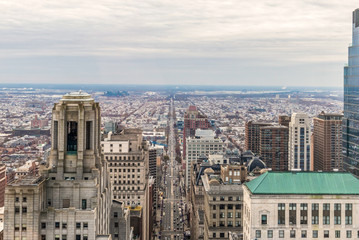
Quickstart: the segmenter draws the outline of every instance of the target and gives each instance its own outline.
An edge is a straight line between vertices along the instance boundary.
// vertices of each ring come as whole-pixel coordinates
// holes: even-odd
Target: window
[[[27,207],[22,207],[22,213],[27,213]]]
[[[213,235],[213,238],[216,238],[216,233],[211,234]]]
[[[213,219],[216,219],[216,214],[214,212],[213,217]]]
[[[289,223],[295,225],[296,223],[296,204],[294,203],[290,203],[289,206]]]
[[[80,222],[76,222],[76,229],[80,229],[81,227],[81,223]]]
[[[91,136],[92,122],[90,121],[86,121],[86,150],[92,149],[91,148]]]
[[[19,197],[15,197],[15,202],[19,202]]]
[[[284,238],[284,230],[279,230],[279,238]]]
[[[324,230],[324,238],[329,238],[329,230]]]
[[[256,230],[255,234],[256,236],[256,238],[261,238],[261,230]]]
[[[88,235],[83,235],[83,240],[88,240]]]
[[[216,205],[213,205],[213,210],[216,210]]]
[[[266,225],[267,223],[267,215],[262,215],[261,218],[261,223],[262,225]]]
[[[341,216],[334,216],[334,224],[336,225],[340,225],[341,223]]]
[[[224,238],[225,233],[224,235],[224,233],[220,233],[220,237],[223,238]]]
[[[63,204],[63,208],[69,208],[70,206],[70,199],[64,199],[62,200]]]
[[[340,211],[341,209],[341,204],[336,203],[335,205],[334,203],[334,211]]]
[[[318,230],[313,230],[312,235],[313,238],[318,238]]]
[[[62,235],[62,240],[67,240],[67,235]]]
[[[352,216],[345,216],[345,224],[348,225],[352,225]]]
[[[279,203],[278,206],[278,224],[285,224],[285,204],[283,203]]]
[[[58,121],[54,121],[53,137],[53,149],[55,149],[55,151],[58,147]]]
[[[67,223],[62,223],[62,227],[63,229],[67,229]]]
[[[346,236],[347,238],[351,238],[352,236],[352,231],[351,230],[347,230],[346,232]]]
[[[83,210],[87,209],[87,200],[86,199],[82,199],[82,208]]]
[[[228,212],[227,214],[227,218],[233,218],[233,212]]]
[[[224,196],[220,196],[220,201],[224,201],[225,200]]]
[[[60,223],[59,222],[55,222],[55,229],[59,229],[60,227]]]
[[[23,202],[27,202],[27,198],[25,197],[23,197]]]
[[[267,233],[267,238],[273,238],[273,230],[268,230]]]
[[[294,230],[290,230],[290,238],[295,238],[296,236],[296,231]]]
[[[330,210],[330,204],[329,203],[325,203],[324,205],[323,203],[323,211],[328,210]]]
[[[303,203],[301,204],[300,205],[300,224],[307,224],[308,208],[308,204],[304,203]]]
[[[41,229],[46,229],[46,222],[41,222]]]
[[[83,228],[86,229],[88,228],[88,223],[86,222],[83,223]]]
[[[76,240],[81,240],[81,235],[76,235]]]
[[[307,231],[306,230],[302,230],[301,233],[301,237],[303,238],[307,238]]]
[[[15,209],[15,213],[19,213],[20,212],[20,208],[16,206]]]
[[[335,238],[340,238],[340,230],[336,230],[335,233]]]
[[[330,220],[329,216],[323,216],[323,224],[325,225],[329,225],[330,224]]]
[[[41,235],[41,240],[46,240],[46,235]]]

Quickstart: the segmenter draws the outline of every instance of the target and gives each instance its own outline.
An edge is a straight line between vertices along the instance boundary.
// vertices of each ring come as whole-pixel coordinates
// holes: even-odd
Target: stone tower
[[[15,182],[6,189],[5,204],[5,239],[25,239],[53,239],[96,240],[100,234],[102,240],[105,235],[109,235],[109,225],[111,206],[111,185],[107,169],[107,163],[102,156],[100,146],[100,107],[89,94],[80,91],[64,95],[60,102],[55,104],[52,113],[52,148],[49,162],[41,169],[39,179],[22,179]]]

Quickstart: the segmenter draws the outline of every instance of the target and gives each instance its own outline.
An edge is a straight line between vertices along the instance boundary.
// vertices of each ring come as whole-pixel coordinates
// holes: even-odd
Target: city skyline
[[[97,2],[79,1],[75,4],[65,1],[54,3],[45,3],[35,0],[22,3],[2,3],[0,31],[2,38],[0,42],[2,67],[0,71],[0,83],[89,83],[124,84],[130,82],[134,84],[189,84],[210,85],[267,85],[291,86],[295,85],[308,86],[342,86],[343,65],[347,62],[347,46],[351,41],[350,32],[351,13],[356,6],[354,1],[295,1],[283,3],[279,1],[258,1],[253,3],[193,1],[189,2],[152,1],[126,2],[119,3],[110,0]]]

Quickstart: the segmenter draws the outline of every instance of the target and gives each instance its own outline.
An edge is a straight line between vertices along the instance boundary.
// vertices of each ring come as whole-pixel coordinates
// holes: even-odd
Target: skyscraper
[[[345,170],[349,171],[358,177],[359,177],[359,140],[358,142],[359,134],[359,65],[359,9],[357,9],[353,12],[352,31],[352,44],[349,48],[348,55],[348,66],[344,68],[344,107],[343,130],[343,166]]]
[[[261,158],[265,163],[267,167],[273,170],[278,171],[287,171],[288,169],[288,127],[280,125],[278,126],[266,126],[260,128],[260,154]]]
[[[289,162],[289,170],[296,169],[300,169],[303,171],[310,171],[311,161],[310,153],[311,135],[310,120],[307,114],[299,113],[293,113],[291,118],[291,122],[289,124],[289,142],[288,146]]]
[[[259,154],[260,152],[260,128],[265,126],[269,126],[273,124],[270,123],[262,122],[256,122],[250,121],[245,123],[245,149],[248,150],[252,151],[255,154]]]
[[[47,165],[42,168],[40,176],[28,176],[10,183],[5,190],[5,222],[4,233],[5,239],[11,240],[18,239],[71,239],[94,240],[101,234],[103,239],[108,239],[110,231],[111,191],[110,179],[107,173],[107,163],[101,154],[100,143],[100,105],[88,94],[80,91],[64,95],[60,102],[55,104],[52,111],[52,145],[50,159]]]
[[[313,152],[314,170],[331,171],[334,169],[342,169],[342,114],[328,114],[323,112],[313,119],[314,126],[313,131]]]

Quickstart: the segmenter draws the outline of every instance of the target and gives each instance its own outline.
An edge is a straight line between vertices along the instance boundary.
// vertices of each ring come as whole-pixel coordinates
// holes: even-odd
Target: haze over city
[[[316,1],[282,1],[278,0],[262,1],[206,1],[202,0],[194,1],[184,0],[178,1],[158,0],[136,1],[62,1],[52,2],[37,0],[19,2],[3,1],[0,5],[0,64],[0,83],[56,83],[160,84],[235,85],[298,86],[342,86],[343,67],[347,60],[347,48],[351,40],[351,13],[357,1],[322,0]]]

